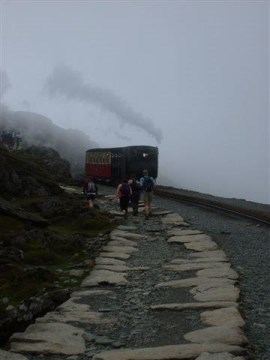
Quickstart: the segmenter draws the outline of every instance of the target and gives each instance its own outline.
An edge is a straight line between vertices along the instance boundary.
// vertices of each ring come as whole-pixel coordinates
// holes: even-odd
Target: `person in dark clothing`
[[[132,192],[131,188],[128,183],[128,179],[126,178],[124,178],[122,182],[118,185],[116,193],[116,197],[119,198],[119,203],[121,211],[123,211],[125,212],[125,216],[127,216],[128,212],[128,208],[130,197],[132,196]]]
[[[94,201],[96,197],[98,190],[97,186],[94,181],[92,177],[88,177],[87,180],[84,185],[83,191],[86,196],[87,202],[88,202],[88,206],[89,208],[93,208],[94,206]]]
[[[135,174],[131,174],[131,176],[128,182],[131,188],[132,192],[132,194],[130,198],[130,205],[133,210],[133,214],[134,216],[138,216],[138,208],[140,197],[140,195],[142,188],[141,184],[136,180],[136,176]]]

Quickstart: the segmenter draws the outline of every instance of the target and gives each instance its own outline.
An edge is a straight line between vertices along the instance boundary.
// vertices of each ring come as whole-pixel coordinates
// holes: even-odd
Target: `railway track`
[[[208,199],[207,197],[204,198],[200,196],[191,195],[187,195],[182,193],[177,190],[172,188],[168,188],[160,186],[155,186],[155,194],[164,197],[178,201],[188,203],[194,205],[199,206],[210,209],[221,211],[231,215],[242,217],[270,226],[270,213],[259,211],[254,210],[232,205],[225,202]]]

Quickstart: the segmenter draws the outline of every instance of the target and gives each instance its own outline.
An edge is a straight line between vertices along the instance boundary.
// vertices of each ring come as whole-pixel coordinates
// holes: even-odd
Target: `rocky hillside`
[[[14,196],[47,195],[54,195],[62,192],[61,188],[57,185],[56,181],[71,180],[70,167],[68,162],[60,158],[58,153],[51,149],[32,147],[27,149],[14,152],[7,151],[4,147],[0,147],[0,195],[5,198],[10,198]]]
[[[84,169],[85,151],[90,148],[98,147],[98,144],[92,140],[90,140],[88,136],[79,130],[62,128],[56,125],[48,118],[42,115],[25,111],[11,111],[4,109],[0,116],[0,129],[1,131],[1,126],[6,129],[12,129],[20,133],[23,147],[28,147],[32,145],[48,147],[57,151],[63,159],[65,159],[69,161],[71,168],[71,173],[74,175],[84,173]]]
[[[84,195],[79,191],[71,193],[64,190],[63,184],[73,182],[68,162],[60,157],[58,153],[51,149],[33,147],[23,150],[10,152],[0,146],[0,226],[1,230],[0,249],[0,337],[3,344],[12,333],[23,328],[36,317],[53,308],[67,298],[71,290],[78,285],[86,271],[90,271],[94,260],[89,261],[89,257],[94,259],[97,251],[106,238],[105,233],[114,226],[110,214],[95,208],[87,209]],[[61,188],[58,181],[62,183]]]

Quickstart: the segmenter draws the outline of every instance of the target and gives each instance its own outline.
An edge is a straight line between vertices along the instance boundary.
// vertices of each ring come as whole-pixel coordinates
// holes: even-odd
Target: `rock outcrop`
[[[14,153],[15,152],[9,152],[1,146],[0,151],[0,195],[6,198],[10,198],[16,196],[45,195],[50,195],[62,193],[62,190],[56,182],[56,180],[50,173],[50,169],[36,156],[29,157],[22,151]]]

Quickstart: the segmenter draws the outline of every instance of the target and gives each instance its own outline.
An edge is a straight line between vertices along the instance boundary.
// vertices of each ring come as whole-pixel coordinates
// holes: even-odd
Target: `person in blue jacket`
[[[152,204],[153,194],[153,190],[155,183],[155,182],[154,178],[148,175],[148,170],[143,170],[143,175],[140,179],[140,183],[142,187],[143,192],[144,208],[145,215],[146,219],[149,219],[149,215],[150,217],[152,214]]]

